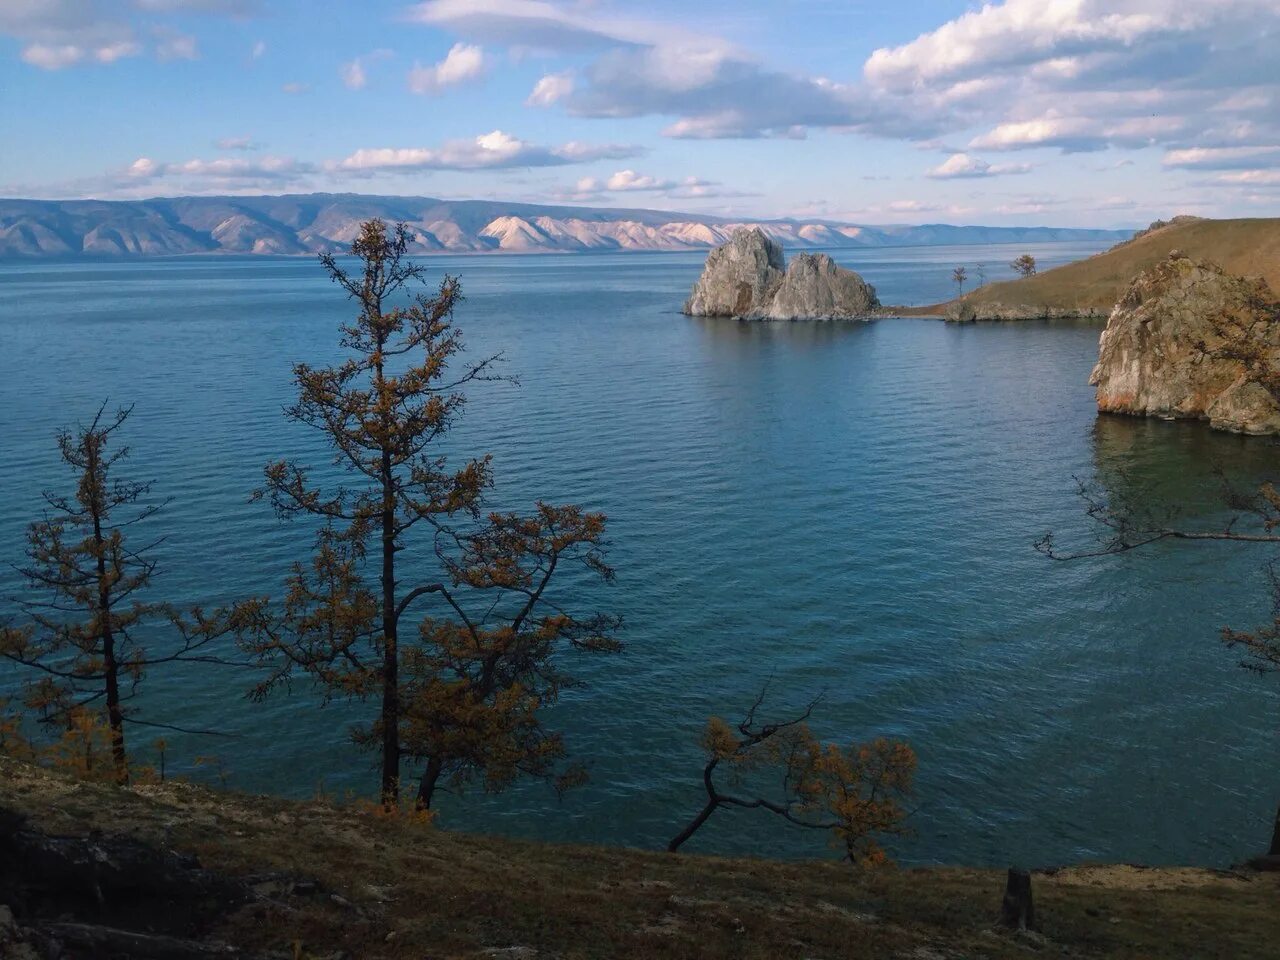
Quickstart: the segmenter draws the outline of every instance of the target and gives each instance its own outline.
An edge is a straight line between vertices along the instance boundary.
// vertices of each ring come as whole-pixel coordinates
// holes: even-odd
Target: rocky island
[[[1247,434],[1280,434],[1280,407],[1264,384],[1280,366],[1280,304],[1263,279],[1233,276],[1214,263],[1193,259],[1175,250],[1164,260],[1136,277],[1113,309],[1100,339],[1099,358],[1089,382],[1096,387],[1099,411],[1181,419],[1206,419],[1214,429]]]
[[[735,230],[728,242],[714,249],[682,310],[686,315],[734,317],[751,320],[867,319],[880,307],[874,289],[855,272],[839,267],[825,254],[800,253],[786,266],[782,246],[756,227]]]

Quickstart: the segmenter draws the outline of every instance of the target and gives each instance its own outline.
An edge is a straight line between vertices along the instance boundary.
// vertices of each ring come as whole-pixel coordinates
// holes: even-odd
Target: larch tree
[[[963,296],[964,285],[968,277],[965,266],[958,266],[953,270],[952,279],[957,286],[959,295]]]
[[[162,503],[148,502],[152,483],[121,480],[113,475],[130,448],[113,444],[132,407],[107,415],[105,403],[88,426],[57,434],[61,459],[77,476],[74,494],[44,492],[45,516],[28,527],[26,562],[17,569],[28,591],[16,600],[26,622],[0,627],[0,655],[35,674],[25,687],[24,704],[44,723],[63,731],[64,742],[83,745],[85,773],[92,773],[93,744],[100,738],[109,744],[110,768],[118,783],[129,782],[126,727],[132,724],[183,730],[188,728],[142,719],[129,706],[149,668],[178,662],[227,663],[212,644],[230,634],[232,625],[224,611],[206,615],[198,606],[183,614],[171,606],[142,599],[158,565],[152,554],[160,539],[136,545],[126,534],[161,510]],[[145,645],[139,636],[149,630],[163,638]]]
[[[1037,264],[1034,256],[1028,254],[1024,254],[1010,262],[1009,266],[1022,278],[1026,278],[1037,274]]]
[[[903,832],[903,823],[908,814],[903,802],[910,796],[917,760],[908,744],[883,738],[847,746],[819,741],[807,726],[817,700],[795,717],[767,724],[756,719],[766,694],[763,690],[740,723],[733,726],[717,716],[710,719],[701,738],[706,757],[702,777],[706,800],[700,811],[668,844],[668,852],[677,852],[720,808],[763,810],[799,827],[827,832],[849,862],[863,866],[878,865],[888,860],[879,838]],[[780,781],[772,797],[749,789],[765,773],[776,773]],[[730,783],[726,788],[716,781],[721,773]]]
[[[379,794],[386,807],[399,803],[404,764],[422,765],[415,805],[428,809],[441,783],[460,784],[479,775],[488,789],[499,790],[519,773],[571,781],[559,763],[565,753],[561,736],[544,729],[538,713],[572,681],[554,663],[566,648],[601,653],[618,649],[616,617],[571,614],[551,584],[575,566],[608,581],[614,575],[603,559],[605,517],[573,507],[542,504],[528,517],[481,510],[492,472],[488,455],[468,460],[455,470],[438,451],[464,406],[466,385],[497,378],[494,356],[451,369],[463,346],[452,315],[461,298],[458,280],[446,275],[433,294],[410,293],[425,281],[424,269],[405,257],[412,237],[406,225],[366,221],[351,249],[359,267],[351,273],[332,256],[320,257],[325,272],[354,302],[357,316],[340,330],[349,358],[332,367],[294,366],[298,400],[286,411],[290,419],[321,432],[333,450],[335,462],[354,482],[324,490],[298,463],[270,463],[261,492],[283,517],[310,516],[321,522],[311,562],[295,564],[282,605],[257,600],[237,611],[242,646],[268,671],[252,693],[259,699],[300,673],[313,680],[324,697],[377,702],[376,716],[353,731],[355,741],[380,753]]]

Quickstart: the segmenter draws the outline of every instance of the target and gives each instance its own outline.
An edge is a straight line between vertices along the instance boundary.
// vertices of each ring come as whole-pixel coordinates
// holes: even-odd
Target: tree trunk
[[[433,796],[443,769],[443,761],[434,755],[429,761],[420,781],[415,805],[417,810],[430,810]]]
[[[111,620],[111,594],[106,565],[106,550],[101,521],[101,510],[98,502],[97,477],[98,464],[95,449],[89,447],[86,469],[96,478],[92,509],[98,593],[97,602],[101,633],[106,707],[110,731],[112,756],[117,782],[126,785],[129,780],[123,723],[123,713],[120,701],[118,666],[115,650],[115,641]]]
[[[1030,873],[1026,870],[1013,867],[1008,870],[1006,889],[1001,906],[1000,924],[1007,928],[1017,930],[1033,930],[1035,922]]]
[[[685,829],[670,842],[667,848],[668,852],[676,852],[682,844],[688,840],[706,821],[719,805],[720,799],[714,785],[714,772],[719,762],[719,757],[712,757],[704,767],[703,775],[704,787],[708,798],[707,803],[697,816],[687,825]]]
[[[1274,824],[1273,832],[1269,851],[1269,855],[1280,856],[1280,807],[1278,807]]]
[[[674,853],[702,826],[715,810],[719,804],[714,800],[709,800],[696,817],[686,826],[684,830],[669,842],[667,851]]]
[[[384,807],[398,804],[400,768],[398,672],[398,625],[395,610],[395,517],[391,473],[391,451],[384,447],[382,454],[382,480],[383,492],[382,523],[382,566],[381,581],[382,589],[384,650],[383,655],[383,689],[381,710],[382,744],[381,798]]]

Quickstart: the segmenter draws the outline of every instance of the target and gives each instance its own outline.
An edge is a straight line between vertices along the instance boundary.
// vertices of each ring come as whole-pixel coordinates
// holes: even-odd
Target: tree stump
[[[1034,930],[1034,911],[1031,884],[1031,876],[1028,870],[1012,867],[1008,870],[1006,888],[1001,906],[1000,923],[1004,927],[1015,930]]]

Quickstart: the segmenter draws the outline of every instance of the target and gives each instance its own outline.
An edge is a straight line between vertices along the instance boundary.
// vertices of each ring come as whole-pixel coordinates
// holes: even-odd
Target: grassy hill
[[[1229,273],[1246,276],[1262,276],[1273,290],[1280,291],[1280,218],[1222,220],[1180,218],[1141,234],[1102,253],[1023,279],[993,283],[965,294],[963,303],[973,307],[978,318],[1001,318],[1014,319],[1069,314],[1106,316],[1134,277],[1178,249],[1194,259],[1205,259],[1219,264]],[[954,301],[901,311],[904,315],[945,315],[960,302]]]
[[[67,938],[99,936],[104,923],[149,944],[124,951],[130,957],[320,960],[396,958],[738,958],[914,958],[918,960],[988,957],[1274,957],[1280,938],[1280,873],[1081,866],[1033,874],[1039,933],[1014,933],[994,928],[1004,881],[1002,871],[950,868],[859,872],[834,861],[785,863],[532,843],[457,833],[322,802],[301,803],[221,792],[173,781],[124,789],[80,781],[0,757],[0,956],[33,956],[16,940],[46,933]],[[145,871],[177,870],[177,878],[148,886]],[[121,955],[120,950],[62,955]]]

